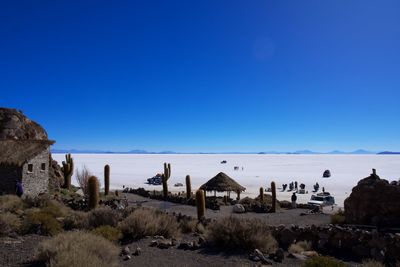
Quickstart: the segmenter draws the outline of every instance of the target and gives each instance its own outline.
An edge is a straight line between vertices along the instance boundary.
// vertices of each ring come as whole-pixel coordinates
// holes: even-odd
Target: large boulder
[[[59,191],[64,181],[63,173],[62,172],[61,167],[56,160],[53,160],[51,156],[50,159],[49,178],[49,190],[52,192]]]
[[[10,139],[17,140],[48,140],[47,132],[37,123],[31,120],[24,115],[21,111],[14,109],[4,108],[0,108],[0,140]]]
[[[350,196],[345,200],[344,204],[346,223],[359,224],[373,225],[387,227],[400,227],[400,186],[397,184],[390,184],[387,180],[381,179],[376,173],[374,169],[373,172],[370,176],[359,181],[356,187],[354,187]]]

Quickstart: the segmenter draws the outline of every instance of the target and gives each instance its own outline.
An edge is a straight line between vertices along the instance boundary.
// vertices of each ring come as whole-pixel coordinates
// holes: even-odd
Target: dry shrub
[[[49,266],[66,267],[74,266],[75,267],[109,267],[118,266],[118,255],[119,249],[111,242],[99,236],[84,232],[79,231],[75,232],[68,232],[60,234],[51,239],[43,241],[39,246],[38,251],[37,260],[44,262]]]
[[[338,212],[332,215],[331,216],[331,223],[334,224],[344,224],[346,220],[345,218],[344,211],[341,209],[339,209]]]
[[[100,226],[107,225],[114,227],[117,226],[118,222],[120,218],[120,214],[116,211],[112,209],[109,207],[100,207],[89,212],[89,224],[92,228],[96,228]]]
[[[101,236],[110,241],[115,243],[122,239],[123,235],[120,229],[106,225],[102,226],[101,226],[93,230],[92,231],[93,234]]]
[[[291,245],[288,250],[291,253],[299,254],[305,251],[310,251],[312,248],[311,242],[307,241],[300,241],[296,243]]]
[[[302,267],[347,267],[348,265],[332,257],[326,256],[315,256],[317,257],[313,257],[307,260],[303,263]]]
[[[15,195],[2,195],[4,196],[0,196],[0,212],[12,212],[14,213],[18,211],[18,210],[22,210],[24,208],[24,204],[22,200],[22,199]]]
[[[361,266],[364,267],[384,267],[386,266],[382,263],[374,260],[367,260],[363,262]],[[398,266],[397,264],[396,266]]]
[[[0,217],[0,236],[7,235],[11,233],[15,233],[19,231],[21,226],[21,220],[18,216],[14,214],[9,212],[4,212],[6,213],[2,213]]]
[[[207,236],[207,240],[216,247],[223,249],[242,250],[247,251],[255,249],[259,249],[266,253],[274,253],[278,247],[278,243],[272,236],[268,226],[259,220],[255,219],[241,219],[233,217],[228,217],[219,220],[210,226]]]
[[[88,195],[88,183],[89,177],[93,176],[92,175],[88,168],[84,165],[81,171],[78,168],[76,171],[76,179],[79,185],[82,189],[83,193],[86,195]]]
[[[126,238],[140,239],[146,236],[150,236],[159,235],[169,238],[170,237],[176,237],[179,233],[179,225],[174,216],[166,214],[160,211],[154,209],[144,208],[138,208],[132,212],[129,216],[120,223],[119,227]]]
[[[27,213],[24,219],[22,227],[22,233],[31,233],[45,235],[55,235],[63,231],[62,225],[52,214],[42,211],[35,211]]]
[[[194,220],[184,219],[179,222],[179,229],[180,229],[182,233],[192,233],[197,231],[197,227],[198,221]]]
[[[87,213],[80,211],[73,211],[65,217],[64,222],[64,229],[68,230],[77,229],[88,229],[89,227],[89,220],[88,213]]]

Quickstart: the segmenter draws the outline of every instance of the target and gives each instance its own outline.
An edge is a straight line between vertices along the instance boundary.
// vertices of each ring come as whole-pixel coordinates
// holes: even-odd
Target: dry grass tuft
[[[76,267],[111,267],[118,266],[118,254],[119,250],[118,247],[111,242],[99,236],[84,232],[76,231],[78,232],[68,232],[60,234],[51,239],[44,241],[39,245],[37,259],[40,261],[45,262],[48,266],[67,267],[73,266]]]
[[[52,214],[42,211],[35,211],[27,213],[24,219],[22,227],[22,233],[31,233],[45,235],[55,235],[63,231],[62,225]]]
[[[273,238],[267,225],[259,220],[253,219],[241,219],[233,217],[227,217],[219,220],[212,225],[211,226],[207,235],[207,240],[216,247],[223,249],[241,250],[248,251],[255,249],[259,249],[266,253],[274,253],[278,247],[277,241]]]
[[[334,224],[344,224],[346,221],[344,213],[345,212],[341,209],[339,209],[337,213],[331,215],[331,223]]]
[[[65,217],[64,222],[64,230],[81,229],[88,229],[89,227],[89,218],[88,213],[80,211],[73,211]]]
[[[120,223],[119,227],[122,232],[126,238],[140,239],[146,236],[150,236],[159,235],[163,236],[167,238],[172,237],[177,237],[179,234],[179,225],[174,216],[166,214],[160,211],[154,209],[144,208],[138,208],[132,212],[129,216]]]
[[[23,210],[24,206],[24,201],[23,203],[22,199],[15,195],[2,195],[4,196],[0,196],[0,212],[10,212],[14,213],[18,211],[19,210]]]
[[[0,236],[2,236],[7,235],[11,233],[15,233],[19,232],[21,225],[21,220],[18,216],[14,214],[9,212],[4,212],[6,213],[2,213],[0,217]]]
[[[117,226],[118,222],[120,218],[120,214],[116,211],[112,209],[109,207],[99,207],[99,208],[92,210],[89,214],[89,224],[92,228],[96,228],[100,226],[107,225],[114,227]]]
[[[122,239],[123,235],[120,229],[106,225],[102,226],[101,226],[91,231],[93,234],[101,236],[106,239],[110,241],[115,243]]]
[[[310,251],[312,248],[311,242],[307,241],[300,241],[296,243],[291,245],[288,250],[291,253],[299,254],[305,251]]]
[[[316,256],[318,257],[314,257],[307,260],[303,263],[302,267],[347,267],[348,265],[332,257],[324,256]]]

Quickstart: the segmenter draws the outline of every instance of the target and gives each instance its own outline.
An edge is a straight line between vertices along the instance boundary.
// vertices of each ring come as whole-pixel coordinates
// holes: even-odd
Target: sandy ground
[[[232,213],[232,206],[221,206],[221,210],[217,211],[209,210],[206,211],[206,217],[209,218],[215,219],[228,216],[232,216],[242,218],[257,218],[264,221],[268,224],[277,226],[282,224],[287,225],[295,224],[300,226],[311,225],[322,225],[330,223],[330,214],[311,214],[303,216],[299,215],[308,211],[303,209],[283,210],[279,211],[276,213],[252,213],[236,214]],[[192,206],[160,201],[142,197],[135,194],[123,194],[127,198],[130,205],[139,205],[147,207],[152,207],[160,209],[170,213],[175,212],[195,217],[197,216],[196,207]]]

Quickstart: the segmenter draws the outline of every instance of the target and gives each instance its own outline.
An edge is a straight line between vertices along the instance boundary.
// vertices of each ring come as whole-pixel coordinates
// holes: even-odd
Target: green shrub
[[[118,266],[118,254],[119,250],[118,247],[111,242],[99,236],[84,232],[76,231],[78,232],[68,232],[62,233],[48,240],[43,241],[39,246],[37,260],[41,262],[45,262],[47,266],[68,267],[72,266],[77,267],[114,267]]]
[[[348,265],[332,257],[324,256],[318,256],[309,259],[305,261],[302,267],[347,267]]]
[[[298,254],[305,251],[310,251],[312,248],[311,242],[307,241],[300,241],[296,243],[291,245],[288,250],[291,253]]]
[[[334,224],[344,224],[346,220],[345,219],[344,211],[340,209],[339,208],[338,212],[332,215],[331,216],[331,223]]]
[[[120,229],[107,225],[103,225],[91,231],[93,234],[101,236],[108,240],[112,242],[116,242],[121,239],[122,239],[123,235]]]
[[[120,218],[120,214],[116,211],[112,209],[109,207],[100,207],[89,212],[89,224],[92,228],[96,228],[100,226],[107,225],[114,227],[117,226],[118,222]]]
[[[176,237],[179,233],[178,229],[179,225],[177,222],[175,216],[169,215],[157,210],[146,208],[138,208],[132,212],[129,216],[120,223],[119,227],[122,232],[126,238],[130,238],[137,239],[142,238],[146,236],[150,236],[159,235],[169,238],[170,237]]]
[[[277,241],[273,238],[267,225],[262,222],[262,221],[254,219],[241,219],[233,217],[226,217],[228,218],[223,218],[211,225],[207,235],[207,240],[210,241],[213,246],[223,249],[241,250],[248,251],[255,249],[259,249],[266,253],[274,253],[278,247]]]
[[[50,214],[42,211],[35,211],[33,212],[29,212],[25,217],[23,222],[22,231],[24,233],[32,233],[44,235],[54,235],[63,231],[62,225],[59,221]]]
[[[66,216],[64,220],[64,229],[66,230],[79,229],[88,229],[89,227],[89,220],[88,213],[87,213],[80,211],[73,211]]]
[[[4,212],[6,213],[2,213],[0,217],[0,236],[2,236],[7,235],[11,233],[15,233],[19,232],[21,225],[21,220],[18,216],[14,214],[9,212]]]
[[[10,212],[14,213],[20,210],[23,210],[24,206],[24,201],[23,203],[22,199],[15,195],[2,195],[4,196],[0,196],[0,212]]]

